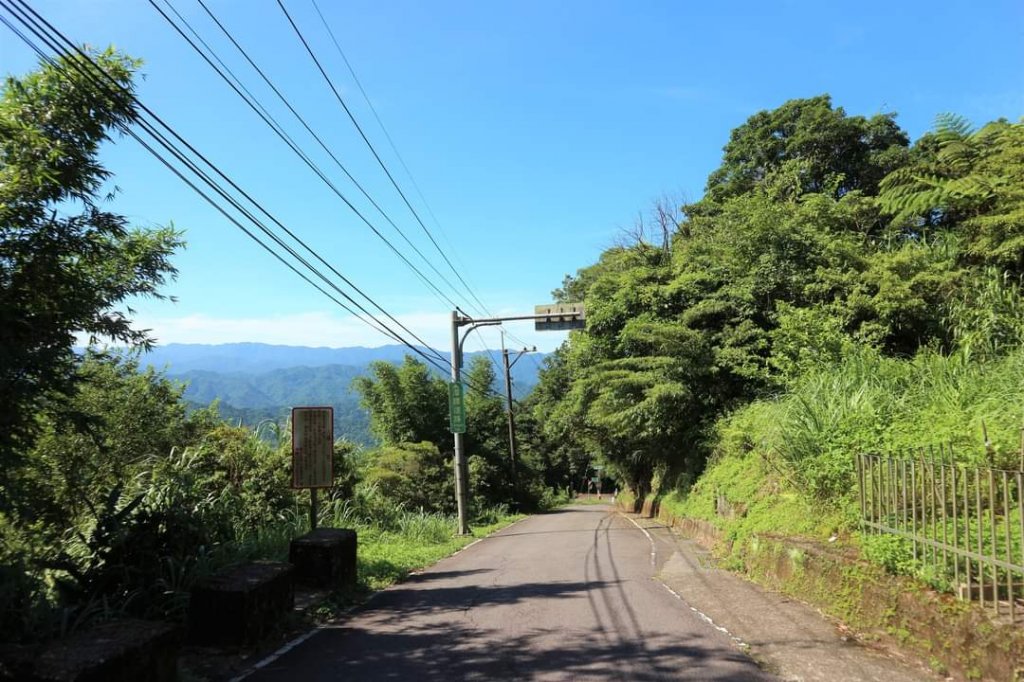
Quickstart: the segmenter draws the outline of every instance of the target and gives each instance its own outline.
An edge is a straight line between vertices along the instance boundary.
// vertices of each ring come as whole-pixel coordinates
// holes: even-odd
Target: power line
[[[420,186],[405,160],[402,157],[395,142],[377,111],[377,109],[369,95],[356,74],[351,62],[348,59],[327,19],[316,0],[310,0],[317,15],[331,39],[348,72],[367,105],[388,142],[395,157],[408,176],[420,199],[437,228],[441,232],[441,236],[444,236],[444,231],[432,209]],[[488,317],[492,317],[496,316],[476,295],[471,287],[469,287],[464,280],[463,282],[472,297],[476,300],[480,307],[474,306]],[[524,346],[528,344],[524,341],[510,332],[507,332],[509,337]],[[452,254],[457,260],[459,255],[453,248]],[[458,277],[459,272],[453,268]],[[498,367],[497,359],[494,366]],[[202,4],[203,0],[199,0]]]
[[[422,282],[432,289],[444,300],[453,305],[453,301],[449,298],[397,249],[351,202],[285,131],[281,125],[223,62],[168,0],[164,1],[223,67],[223,72],[210,59],[153,0],[149,0],[151,5],[234,91],[345,204],[351,210],[419,277]],[[345,174],[415,251],[426,261],[422,254],[358,182],[273,84],[225,29],[221,28],[279,97],[321,145]],[[211,14],[211,18],[220,25],[219,21]],[[237,82],[238,86],[232,82],[231,77]],[[428,260],[428,265],[433,266]]]
[[[120,128],[127,134],[137,141],[141,146],[152,154],[173,173],[260,246],[308,283],[358,319],[384,334],[394,339],[400,340],[389,332],[375,325],[362,317],[349,307],[339,301],[282,257],[256,235],[246,228],[227,212],[208,195],[187,178],[130,128]],[[27,37],[4,17],[0,17],[1,21],[13,32],[31,47],[39,56],[56,69],[66,75],[67,70],[33,44]],[[44,39],[40,38],[52,48],[54,46]],[[10,7],[4,6],[10,11]]]
[[[334,33],[321,10],[316,0],[310,0],[337,51],[347,68],[351,76],[384,135],[391,149],[403,168],[418,196],[441,235],[447,243],[453,257],[463,265],[458,257],[458,253],[445,232],[406,162],[363,86]],[[476,302],[483,306],[483,312],[489,316],[494,317],[478,298]]]
[[[277,3],[334,95],[378,163],[426,235],[456,276],[471,295],[481,306],[485,307],[451,262],[404,193],[347,105],[294,20],[281,0],[277,0]]]
[[[445,233],[425,196],[384,123],[377,111],[363,85],[321,10],[317,0],[310,0],[323,25],[342,60],[395,155],[405,172],[434,223],[444,237]],[[489,317],[496,317],[477,296],[471,287],[460,277],[470,294],[478,304],[477,310]],[[506,330],[509,337],[526,347],[526,342],[512,333]],[[452,248],[452,255],[458,260],[458,253]],[[204,0],[198,0],[201,4]],[[458,277],[458,271],[454,271]],[[499,363],[495,362],[496,368]]]
[[[153,0],[149,0],[151,4],[158,12],[204,60],[260,117],[272,130],[288,144],[290,148],[306,162],[321,178],[327,184],[338,193],[337,189],[324,176],[322,172],[297,145],[273,116],[261,105],[256,97],[245,86],[234,72],[218,57],[216,53],[191,25],[176,9],[169,0],[163,0],[169,8],[207,50],[210,54],[223,68],[223,72],[214,65],[207,56],[156,4]],[[330,151],[322,141],[276,87],[218,19],[209,9],[202,0],[198,0],[198,2],[244,57],[285,104],[335,161],[371,202],[414,249],[451,288],[452,285],[433,266],[430,262],[408,239],[386,214],[373,200]],[[497,395],[492,386],[486,389],[475,386],[469,387],[479,394],[484,391]],[[419,271],[406,260],[407,264],[415,270],[428,285],[434,286]],[[499,363],[494,358],[493,351],[486,348],[486,343],[483,344],[497,369]],[[453,306],[458,306],[435,287],[433,288]],[[384,237],[374,230],[376,234],[386,241]],[[414,335],[419,341],[429,348],[423,341]],[[484,342],[477,329],[477,336]],[[394,248],[389,241],[388,245]],[[235,83],[230,82],[233,78]],[[247,97],[243,95],[243,90]],[[437,351],[433,351],[439,355]],[[231,79],[226,74],[230,75]]]
[[[424,345],[435,357],[429,356],[408,342],[359,304],[273,232],[215,180],[188,157],[149,122],[144,114],[149,115],[259,210],[317,258],[318,254],[314,251],[236,184],[218,168],[147,107],[129,90],[119,83],[57,29],[22,0],[17,0],[27,11],[0,0],[0,4],[53,51],[65,55],[64,61],[107,95],[119,93],[131,99],[131,103],[144,113],[133,117],[134,122],[175,158],[294,258],[367,315],[376,325],[367,321],[313,282],[233,217],[219,204],[187,178],[154,148],[139,137],[128,123],[117,126],[138,142],[164,165],[248,236],[308,283],[343,308],[368,325],[401,343],[442,372],[448,369],[436,360],[445,361],[444,356],[431,347],[396,320],[376,302],[334,269],[330,269],[380,310]],[[34,43],[5,18],[0,17],[7,26],[46,61],[66,76],[70,76],[67,67],[50,58]],[[56,36],[78,54],[79,60],[66,48],[62,48],[51,34]],[[103,76],[117,91],[97,80],[97,74]],[[91,65],[92,71],[83,68],[80,61]],[[470,386],[478,392],[480,387]]]
[[[94,85],[99,85],[107,95],[117,92],[97,81],[96,72],[100,74],[122,94],[129,96],[137,107],[153,118],[243,196],[313,254],[319,256],[253,199],[236,185],[214,165],[143,104],[128,90],[102,69],[88,56],[22,0],[16,0],[40,21],[33,20],[25,11],[0,0],[1,4],[20,22],[55,52],[72,55],[65,61]],[[371,326],[398,341],[440,368],[444,367],[405,340],[343,291],[270,230],[248,210],[150,124],[142,114],[135,118],[138,125],[191,171],[303,265],[372,319],[379,326]],[[158,159],[249,236],[308,282],[313,283],[251,232],[243,227],[218,204],[189,181],[163,157],[137,135],[129,126],[118,126],[139,142]],[[96,73],[83,69],[70,52],[60,46],[41,26],[40,22],[78,54],[80,58],[94,68]],[[68,76],[67,69],[48,57],[23,34],[5,20],[5,24],[58,70]],[[409,330],[363,292],[332,268],[332,270],[369,301],[404,329]],[[330,298],[365,323],[370,323],[328,294]],[[441,359],[442,355],[413,334],[428,349]],[[317,289],[326,294],[319,286],[313,284]]]

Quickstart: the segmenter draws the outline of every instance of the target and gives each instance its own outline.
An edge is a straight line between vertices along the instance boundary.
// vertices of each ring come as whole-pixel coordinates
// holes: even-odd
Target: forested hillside
[[[336,436],[361,444],[369,444],[368,416],[352,389],[353,379],[364,374],[365,368],[340,365],[330,365],[321,367],[295,367],[259,373],[228,373],[199,370],[167,375],[174,380],[185,383],[184,398],[195,408],[204,408],[216,400],[222,416],[253,428],[265,419],[283,424],[290,418],[290,408],[298,406],[332,406],[334,410]]]
[[[374,440],[369,430],[369,416],[354,388],[354,379],[369,374],[372,363],[380,361],[400,364],[410,349],[403,346],[390,345],[373,348],[316,348],[249,343],[215,345],[195,344],[171,344],[156,347],[139,356],[139,366],[152,368],[185,385],[183,397],[192,409],[202,409],[217,401],[219,414],[230,422],[254,428],[268,420],[283,424],[289,417],[291,407],[315,405],[334,407],[336,437],[369,446]],[[513,364],[511,372],[513,397],[521,400],[533,389],[544,353],[531,353],[529,360]],[[500,365],[500,351],[477,351],[464,354],[468,363],[478,356]],[[501,394],[505,389],[503,376],[495,376],[492,389]]]
[[[976,125],[953,115],[939,115],[933,131],[912,142],[892,114],[852,115],[824,96],[789,101],[776,109],[755,114],[730,134],[720,167],[709,175],[704,198],[683,207],[673,228],[653,235],[638,228],[631,242],[605,251],[598,261],[568,278],[556,296],[586,302],[588,322],[550,361],[530,402],[550,448],[593,452],[641,497],[653,491],[685,505],[688,515],[712,515],[715,495],[730,496],[745,506],[793,501],[800,514],[774,516],[778,528],[795,519],[803,531],[850,527],[855,494],[854,455],[953,442],[959,456],[1006,464],[1018,461],[1024,392],[1020,379],[1024,325],[1021,279],[1024,274],[1024,124],[1002,120]]]

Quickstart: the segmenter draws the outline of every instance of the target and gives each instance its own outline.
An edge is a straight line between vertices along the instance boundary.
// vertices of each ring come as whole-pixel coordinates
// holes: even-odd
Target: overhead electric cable
[[[189,30],[192,34],[210,53],[214,60],[218,62],[231,79],[218,69],[202,51],[182,31],[154,2],[150,0],[150,3],[161,15],[181,36],[228,84],[255,111],[259,108],[266,116],[260,116],[282,139],[285,139],[294,152],[298,155],[312,167],[315,165],[302,150],[297,148],[297,146],[280,124],[258,101],[255,97],[234,73],[216,54],[216,53],[191,25],[176,9],[168,0],[163,0],[168,7]],[[305,125],[307,129],[318,141],[346,173],[352,181],[359,185],[343,166],[334,156],[322,141],[316,134],[305,122],[301,115],[297,112],[263,72],[260,68],[250,57],[218,19],[208,8],[202,0],[198,0],[214,22],[218,25],[228,38],[242,54],[250,64],[263,78],[266,82],[299,120]],[[500,369],[498,361],[494,358],[493,351],[487,348],[478,330],[476,330],[477,336],[488,353],[496,369]],[[434,270],[449,286],[452,286],[433,266],[425,256],[406,238],[406,240],[412,247]],[[451,305],[458,307],[451,299],[446,297],[442,292],[438,291]],[[330,185],[330,181],[324,178],[322,173],[318,169],[314,168],[318,175]],[[247,94],[253,101],[249,101],[239,90],[239,88]],[[390,223],[390,218],[378,207],[378,208]],[[405,238],[404,233],[392,223],[395,228]],[[480,387],[470,387],[479,393]],[[237,88],[231,83],[232,78],[238,86]],[[373,199],[366,195],[369,200],[373,203]],[[493,390],[491,392],[497,395]],[[256,114],[260,114],[259,110]]]
[[[453,301],[449,298],[395,247],[339,189],[286,132],[283,127],[259,102],[227,66],[223,66],[231,78],[218,68],[211,60],[153,0],[149,0],[151,5],[234,91],[289,147],[371,230],[379,238],[418,276],[421,281],[436,292],[442,299],[453,305]],[[433,264],[428,261],[416,247],[393,222],[315,133],[268,80],[268,83],[302,123],[331,156],[346,175],[414,250],[433,268]],[[169,2],[164,0],[168,6],[206,47],[214,58],[223,65],[222,61]],[[242,53],[248,60],[248,54]],[[232,82],[232,77],[238,84]]]
[[[377,327],[370,322],[362,318],[358,313],[339,301],[309,278],[271,248],[257,236],[240,223],[213,199],[186,177],[163,157],[156,150],[129,128],[120,128],[124,132],[130,136],[154,156],[173,173],[260,246],[308,283],[351,314],[378,331],[394,339],[399,340],[391,334],[383,329]],[[35,51],[40,57],[60,72],[67,74],[66,69],[40,49],[25,35],[4,17],[0,16],[0,20],[13,32]],[[55,47],[44,38],[40,38],[51,48]],[[4,6],[10,11],[10,7]],[[60,52],[59,48],[54,50]]]
[[[365,323],[406,346],[442,372],[448,369],[399,336],[334,284],[270,230],[250,212],[177,148],[140,113],[136,116],[135,123],[209,186],[300,262],[384,328],[380,328],[366,321],[310,280],[243,226],[142,139],[126,124],[118,127],[135,139],[149,152],[252,239],[319,291]],[[254,205],[312,253],[316,254],[213,164],[135,97],[133,93],[115,80],[85,53],[36,12],[23,0],[16,0],[39,20],[33,19],[24,11],[1,0],[1,5],[57,54],[69,55],[64,61],[107,94],[121,94],[132,98],[133,104],[153,118]],[[43,58],[67,76],[67,67],[50,58],[35,44],[8,21],[0,16],[4,23]],[[82,61],[89,64],[94,71],[84,69],[68,50],[62,47],[42,27],[39,21],[77,53]],[[444,356],[414,335],[429,350],[444,362]],[[97,73],[103,76],[117,91],[97,80]],[[387,312],[360,290],[361,294],[390,317]],[[479,387],[470,386],[479,392]]]
[[[443,366],[424,354],[419,349],[405,341],[376,318],[301,257],[288,245],[269,230],[234,198],[227,193],[191,160],[186,157],[158,131],[153,128],[143,115],[139,115],[136,121],[143,130],[153,137],[161,145],[201,179],[253,222],[266,234],[298,260],[381,326],[388,330],[385,334],[402,343],[443,370]],[[128,90],[95,64],[92,59],[50,24],[22,0],[16,0],[72,49],[77,52],[81,59],[88,63],[95,69],[96,74],[82,68],[74,57],[66,61],[94,84],[97,84],[96,73],[100,74],[110,82],[121,94],[130,96],[136,105],[155,119],[166,129],[244,196],[269,217],[277,222],[262,206],[239,188],[217,168],[197,151],[193,147],[143,104]],[[21,23],[58,54],[70,54],[66,48],[62,48],[50,35],[43,30],[39,22],[28,16],[25,11],[0,0],[0,4]],[[151,147],[138,137],[130,127],[123,126],[124,131],[140,142],[147,150],[156,155],[159,160],[170,168],[192,188],[196,189],[195,185],[188,181]],[[245,233],[254,239],[308,282],[309,280],[246,229],[242,228]],[[5,20],[5,24],[14,31],[44,58],[47,56],[23,34]],[[201,196],[232,220],[238,227],[242,227],[206,194],[201,192]],[[414,335],[425,347],[433,352],[440,359],[444,359],[440,353]],[[308,246],[278,222],[281,227],[306,248],[316,255]],[[360,290],[349,282],[361,294],[390,317],[388,313]],[[49,62],[66,75],[66,68],[50,59]],[[116,92],[100,82],[100,86],[108,94]],[[339,304],[362,321],[367,322],[346,306]]]
[[[475,308],[489,318],[494,316],[454,266],[428,229],[388,169],[347,105],[300,30],[281,0],[277,0],[279,6],[338,101],[383,170],[421,227],[447,264],[478,305],[469,303]],[[415,180],[362,85],[316,1],[312,0],[313,5],[338,52],[352,76],[400,163],[404,168],[439,230],[443,232],[437,219],[419,188]],[[509,337],[526,346],[527,344],[521,339],[509,331]]]
[[[451,262],[406,196],[356,119],[299,28],[281,0],[277,0],[278,5],[337,100],[359,133],[361,137],[403,201],[431,242],[454,273],[475,299],[479,300]]]
[[[445,233],[409,167],[406,163],[372,101],[361,82],[335,34],[319,6],[317,0],[310,0],[332,42],[376,121],[395,156],[401,165],[434,223],[443,237]],[[479,305],[472,306],[488,317],[496,317],[475,293],[474,289],[464,281],[458,272],[449,261],[448,264],[466,287],[468,292]],[[509,337],[525,347],[527,343],[512,333],[506,330]],[[449,247],[452,248],[452,256],[458,260],[458,254],[449,242]],[[197,0],[202,4],[203,0]]]
[[[458,253],[445,232],[431,206],[389,132],[372,101],[361,82],[319,6],[316,0],[311,0],[313,6],[338,53],[385,137],[390,147],[406,174],[433,223],[447,243],[453,258],[459,262]],[[483,312],[491,316],[487,309],[480,300],[476,299],[483,308]]]

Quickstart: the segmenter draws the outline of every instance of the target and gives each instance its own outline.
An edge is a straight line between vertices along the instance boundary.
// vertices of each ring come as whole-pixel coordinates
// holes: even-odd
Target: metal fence
[[[951,585],[960,598],[973,600],[1014,622],[1024,620],[1024,472],[966,465],[954,462],[951,447],[942,447],[900,456],[860,455],[856,458],[862,526],[866,532],[885,533],[905,538],[912,547],[913,559],[940,581]]]

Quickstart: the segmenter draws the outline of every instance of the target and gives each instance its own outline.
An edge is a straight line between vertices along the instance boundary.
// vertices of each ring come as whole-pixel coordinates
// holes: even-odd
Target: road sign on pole
[[[448,386],[449,390],[450,430],[453,433],[466,433],[466,414],[463,384],[461,382],[449,382]]]
[[[535,321],[535,331],[559,331],[579,329],[585,329],[585,312],[583,303],[560,303],[535,306],[535,313],[537,317]]]

